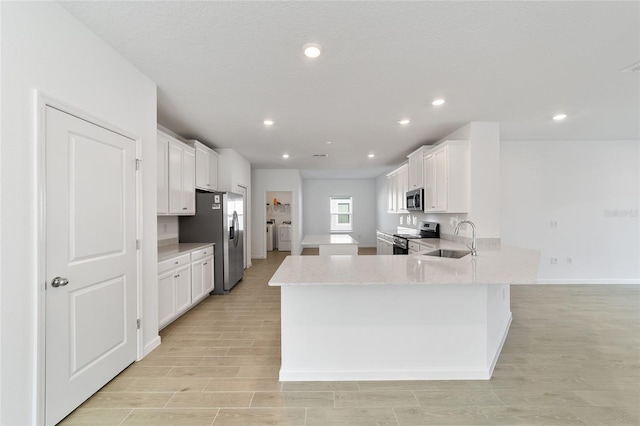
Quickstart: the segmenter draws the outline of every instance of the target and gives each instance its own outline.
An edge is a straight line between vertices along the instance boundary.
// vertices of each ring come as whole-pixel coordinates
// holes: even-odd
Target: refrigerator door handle
[[[236,248],[238,244],[239,230],[239,221],[238,216],[236,211],[234,211],[233,214],[233,225],[230,231],[230,239],[234,239],[234,246],[236,246]]]

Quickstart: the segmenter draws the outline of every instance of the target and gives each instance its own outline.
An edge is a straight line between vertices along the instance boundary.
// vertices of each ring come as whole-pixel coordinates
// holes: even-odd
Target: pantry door
[[[137,266],[136,245],[136,141],[49,106],[46,108],[45,161],[46,274],[45,373],[45,421],[48,426],[57,423],[136,359]]]

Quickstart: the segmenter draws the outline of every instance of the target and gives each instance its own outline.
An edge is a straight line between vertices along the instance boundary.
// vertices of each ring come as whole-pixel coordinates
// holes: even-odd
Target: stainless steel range
[[[439,223],[422,221],[418,224],[418,232],[414,234],[394,234],[393,255],[407,255],[409,251],[408,244],[409,240],[413,239],[432,238],[439,238]]]

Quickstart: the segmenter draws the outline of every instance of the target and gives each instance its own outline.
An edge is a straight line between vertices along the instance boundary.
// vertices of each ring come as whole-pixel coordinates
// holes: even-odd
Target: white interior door
[[[137,346],[136,339],[137,275],[136,244],[135,141],[48,106],[46,112],[46,278],[46,325],[45,418],[48,425],[56,424],[74,409],[135,360]]]

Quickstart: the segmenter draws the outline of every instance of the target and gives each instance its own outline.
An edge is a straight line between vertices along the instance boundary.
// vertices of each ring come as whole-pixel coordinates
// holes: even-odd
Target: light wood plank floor
[[[140,362],[132,365],[65,419],[62,424],[235,425],[618,425],[640,425],[640,287],[609,285],[537,285],[512,287],[513,323],[493,377],[490,381],[322,382],[278,382],[280,347],[280,289],[267,287],[267,282],[286,254],[274,252],[265,260],[254,260],[244,279],[228,296],[211,296],[161,332],[162,345]]]

